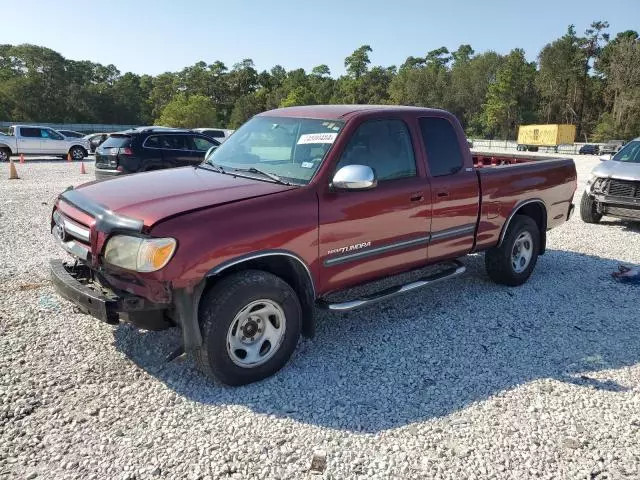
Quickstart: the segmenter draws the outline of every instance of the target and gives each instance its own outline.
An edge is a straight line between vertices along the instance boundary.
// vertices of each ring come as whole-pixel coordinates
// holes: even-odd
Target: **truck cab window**
[[[432,117],[419,118],[419,123],[422,137],[425,146],[430,173],[433,177],[449,175],[456,173],[463,167],[463,159],[458,138],[455,130],[452,124],[446,118]]]
[[[20,130],[20,134],[22,137],[26,137],[35,138],[41,137],[41,129],[37,128],[21,127]]]
[[[376,178],[380,181],[411,177],[416,176],[416,163],[410,136],[407,126],[402,120],[374,120],[365,122],[360,126],[350,140],[337,165],[336,170],[347,165],[359,164],[371,167],[376,174]]]

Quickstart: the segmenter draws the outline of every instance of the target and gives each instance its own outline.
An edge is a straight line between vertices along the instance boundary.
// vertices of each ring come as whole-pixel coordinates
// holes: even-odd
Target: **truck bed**
[[[548,230],[566,221],[577,180],[573,159],[520,155],[498,155],[487,153],[473,153],[473,159],[481,188],[481,207],[477,235],[476,248],[481,249],[494,245],[498,240],[501,228],[510,212],[514,211],[523,198],[530,200],[540,200],[545,204],[547,215],[546,223]]]
[[[513,154],[506,154],[487,152],[472,152],[473,163],[475,168],[481,168],[519,164],[526,163],[561,159],[561,157],[553,157]]]

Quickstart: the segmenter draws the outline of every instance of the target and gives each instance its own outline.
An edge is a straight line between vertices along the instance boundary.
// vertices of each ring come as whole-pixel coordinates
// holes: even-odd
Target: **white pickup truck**
[[[74,160],[81,160],[88,155],[89,147],[88,141],[82,138],[67,138],[51,128],[28,125],[16,125],[10,127],[8,135],[0,135],[0,162],[8,161],[11,155],[18,155],[23,154],[27,156],[58,156],[66,158],[69,153]]]

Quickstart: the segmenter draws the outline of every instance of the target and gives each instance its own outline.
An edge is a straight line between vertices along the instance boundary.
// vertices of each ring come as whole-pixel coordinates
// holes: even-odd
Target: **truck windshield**
[[[617,161],[631,163],[640,163],[640,141],[635,140],[630,142],[626,145],[616,154],[612,158],[612,160]]]
[[[306,186],[318,169],[345,123],[340,121],[282,117],[257,116],[247,122],[216,149],[206,162],[222,167],[227,171],[249,171],[253,169],[276,176],[284,181]]]

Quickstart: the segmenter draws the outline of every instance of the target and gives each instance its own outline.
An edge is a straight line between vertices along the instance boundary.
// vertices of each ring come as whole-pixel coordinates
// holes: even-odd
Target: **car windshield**
[[[259,171],[276,176],[284,181],[306,186],[318,169],[345,122],[338,121],[297,118],[257,116],[247,122],[215,150],[206,162],[221,167],[227,171]]]
[[[640,140],[630,142],[626,145],[616,154],[612,158],[612,160],[617,161],[631,163],[640,163]]]

